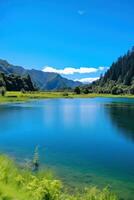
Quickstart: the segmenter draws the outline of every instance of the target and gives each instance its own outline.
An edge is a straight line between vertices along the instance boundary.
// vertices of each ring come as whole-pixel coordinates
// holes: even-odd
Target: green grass
[[[67,96],[65,92],[28,92],[24,93],[20,92],[7,92],[5,96],[5,97],[0,96],[0,103],[17,102],[22,102],[27,101],[33,99],[38,99],[55,98],[93,98],[97,97],[116,98],[120,98],[124,97],[129,98],[134,98],[134,95],[119,95],[103,94],[79,94],[79,95],[72,93],[74,92],[70,92],[66,93],[68,94]]]
[[[71,194],[68,193],[66,189],[63,185],[60,180],[57,180],[48,175],[46,174],[48,173],[38,172],[34,173],[26,168],[22,167],[20,168],[11,160],[8,157],[0,155],[0,200],[118,200],[117,196],[110,191],[108,187],[105,188],[101,190],[95,187],[91,187],[87,188],[80,192],[76,191],[75,191]]]

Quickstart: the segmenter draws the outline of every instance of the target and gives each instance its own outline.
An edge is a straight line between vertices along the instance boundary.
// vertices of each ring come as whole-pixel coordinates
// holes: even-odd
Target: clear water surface
[[[93,98],[89,99],[51,99],[27,102],[27,103],[10,104],[0,105],[0,152],[9,154],[19,160],[27,159],[32,157],[36,145],[39,145],[40,157],[44,167],[52,169],[66,184],[72,188],[75,187],[83,187],[87,185],[96,185],[100,187],[111,185],[112,189],[122,197],[128,199],[134,199],[134,99],[120,98]]]

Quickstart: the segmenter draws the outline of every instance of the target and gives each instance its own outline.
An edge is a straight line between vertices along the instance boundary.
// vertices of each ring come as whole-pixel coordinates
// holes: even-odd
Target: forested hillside
[[[109,69],[104,75],[105,76],[101,76],[99,80],[94,82],[91,84],[85,87],[88,91],[89,92],[103,93],[122,94],[124,93],[129,94],[134,94],[134,46],[131,51],[129,51],[123,56],[119,57],[117,61],[113,63]]]
[[[7,75],[3,73],[0,73],[0,87],[4,87],[6,90],[11,91],[22,91],[20,90],[27,91],[34,91],[35,89],[31,80],[30,76],[29,75],[27,76],[23,76],[25,77],[18,76],[13,74]]]

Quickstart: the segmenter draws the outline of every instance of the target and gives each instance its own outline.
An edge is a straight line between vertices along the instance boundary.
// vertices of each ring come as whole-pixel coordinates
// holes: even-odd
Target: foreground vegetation
[[[28,165],[21,166],[21,168],[17,167],[14,162],[7,157],[5,156],[0,156],[0,200],[118,200],[117,196],[110,191],[108,187],[101,190],[97,189],[96,187],[88,188],[84,189],[83,192],[79,193],[80,192],[74,192],[74,194],[69,194],[60,181],[53,178],[49,174],[36,170],[36,171],[29,168]]]
[[[81,93],[82,94],[77,94],[73,92],[24,92],[26,93],[20,92],[6,92],[5,95],[0,95],[0,103],[17,102],[22,102],[34,99],[38,99],[53,98],[87,98],[104,97],[109,98],[113,97],[115,98],[119,97],[134,98],[134,95],[120,95],[104,94],[91,93],[87,94]]]

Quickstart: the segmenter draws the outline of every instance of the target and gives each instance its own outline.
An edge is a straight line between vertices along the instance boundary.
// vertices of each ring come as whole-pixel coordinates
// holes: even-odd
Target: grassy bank
[[[96,188],[97,187],[92,187],[84,189],[79,193],[80,192],[76,191],[75,190],[73,194],[69,194],[66,189],[63,185],[60,180],[57,180],[53,178],[46,172],[33,172],[28,168],[24,165],[22,168],[17,167],[15,163],[7,157],[3,156],[0,156],[0,200],[118,200],[117,196],[111,192],[108,188],[105,188],[101,190]]]
[[[75,94],[72,92],[67,92],[69,93],[63,92],[29,92],[25,93],[19,92],[7,92],[5,96],[4,97],[0,96],[0,103],[13,102],[20,102],[27,101],[33,99],[37,99],[54,98],[93,98],[98,97],[113,98],[123,98],[121,97],[130,98],[134,98],[134,95],[119,95],[103,94],[78,94],[80,95]]]

